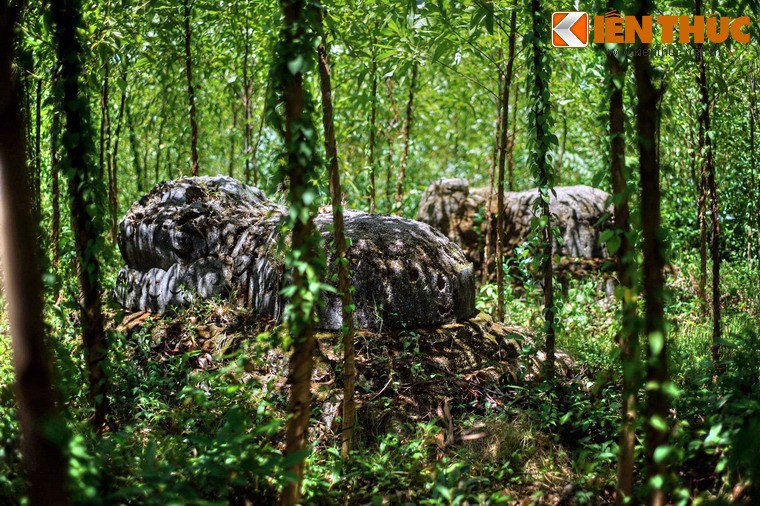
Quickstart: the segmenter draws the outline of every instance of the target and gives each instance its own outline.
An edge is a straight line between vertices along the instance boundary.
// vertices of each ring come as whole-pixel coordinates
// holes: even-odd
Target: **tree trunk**
[[[154,183],[157,184],[160,182],[160,168],[161,164],[162,144],[164,129],[166,121],[166,116],[162,110],[161,123],[160,121],[156,149],[155,174],[155,179]],[[147,172],[147,165],[146,170]]]
[[[512,131],[509,143],[508,152],[508,190],[511,192],[515,191],[514,170],[514,150],[516,141],[517,127],[518,126],[517,121],[518,101],[519,95],[519,84],[515,82],[514,91],[512,113]]]
[[[394,137],[393,132],[397,126],[400,120],[400,115],[393,94],[393,81],[389,77],[386,82],[388,101],[391,115],[389,119],[387,130],[385,133],[388,146],[387,157],[387,165],[385,187],[385,197],[388,215],[392,213],[393,209],[391,197],[391,193],[392,189],[391,185],[393,170]]]
[[[41,161],[42,157],[41,150],[41,115],[42,93],[42,78],[36,79],[36,98],[35,103],[36,107],[35,150],[35,170],[32,178],[33,182],[33,194],[32,203],[35,213],[39,216],[41,212]]]
[[[318,178],[319,163],[314,135],[308,135],[316,129],[311,122],[312,105],[309,95],[304,92],[304,67],[294,73],[288,68],[292,63],[292,55],[298,55],[306,61],[314,50],[313,29],[314,12],[306,12],[312,6],[304,0],[280,0],[283,18],[279,42],[274,54],[280,55],[273,63],[272,75],[277,97],[281,97],[282,106],[275,109],[274,114],[278,114],[286,153],[286,169],[282,175],[280,185],[286,177],[289,184],[288,197],[291,217],[287,225],[292,231],[290,247],[285,254],[285,265],[291,269],[292,285],[288,288],[290,294],[285,314],[285,327],[292,340],[292,353],[290,357],[288,380],[290,387],[289,414],[285,437],[285,456],[297,459],[288,470],[297,478],[284,486],[280,499],[282,505],[293,505],[299,502],[301,480],[303,475],[304,459],[297,456],[308,451],[308,426],[311,410],[311,378],[313,369],[314,329],[314,305],[320,298],[318,286],[323,274],[324,260],[320,235],[315,230],[313,218],[317,211],[315,202],[305,202],[305,195],[315,191],[313,180]]]
[[[235,156],[236,148],[237,118],[238,114],[237,109],[237,104],[236,100],[232,100],[231,105],[233,118],[232,127],[230,134],[230,149],[228,173],[229,177],[234,177]],[[248,162],[247,153],[246,155],[246,165]],[[235,94],[233,89],[233,99]],[[248,119],[246,119],[246,127],[247,123]]]
[[[57,273],[60,261],[60,194],[58,164],[58,148],[60,124],[60,115],[58,109],[54,106],[50,138],[51,178],[51,204],[52,208],[51,227],[52,256],[54,269]],[[56,291],[54,299],[57,299],[59,282],[56,282]],[[55,83],[55,76],[53,87],[57,86]]]
[[[756,117],[757,113],[756,108],[756,102],[755,67],[751,65],[750,70],[750,158],[750,168],[752,176],[757,178],[757,167],[755,151],[755,135]],[[758,265],[760,265],[760,192],[753,186],[757,196],[755,212],[755,216],[756,224],[755,228],[758,236]],[[752,218],[749,219],[751,224]],[[750,237],[750,241],[754,240]]]
[[[696,43],[697,73],[697,83],[699,87],[700,103],[702,112],[699,116],[700,152],[704,157],[704,166],[702,170],[703,187],[700,197],[700,267],[703,267],[700,278],[700,290],[702,290],[702,300],[706,302],[707,295],[703,291],[705,286],[702,282],[707,278],[706,238],[707,232],[705,212],[705,200],[709,191],[710,205],[711,239],[710,249],[712,264],[712,314],[713,320],[712,345],[711,349],[712,353],[713,366],[717,369],[720,358],[720,342],[722,333],[720,311],[720,216],[718,210],[718,195],[715,182],[715,164],[713,160],[712,139],[712,133],[710,129],[710,94],[707,82],[707,65],[705,61],[703,44]],[[702,14],[702,0],[696,0],[694,10],[696,17]],[[708,180],[704,186],[704,177]]]
[[[63,505],[68,503],[66,488],[67,472],[63,449],[47,437],[63,422],[56,406],[56,396],[53,385],[51,359],[45,343],[45,323],[43,305],[43,287],[36,241],[38,226],[29,210],[32,203],[30,178],[25,161],[26,147],[17,83],[12,82],[12,61],[14,30],[18,14],[17,10],[2,3],[0,7],[0,218],[2,225],[2,258],[4,281],[4,297],[7,301],[15,376],[14,388],[19,422],[21,429],[22,458],[26,472],[29,504]]]
[[[491,238],[493,227],[494,216],[491,210],[495,193],[495,188],[496,168],[498,164],[499,144],[502,119],[502,108],[503,102],[502,98],[503,88],[503,73],[499,67],[498,72],[496,105],[497,103],[497,116],[494,128],[494,140],[489,175],[488,196],[485,208],[485,218],[484,222],[485,232],[485,239],[482,269],[482,282],[487,283],[490,278],[490,263],[492,259],[492,249]],[[503,57],[503,53],[499,47],[499,62]]]
[[[250,183],[253,166],[251,157],[252,153],[252,144],[253,128],[251,123],[252,119],[252,96],[251,83],[249,79],[248,72],[250,49],[248,27],[248,11],[246,6],[244,37],[243,60],[242,64],[243,80],[243,96],[244,118],[244,141],[245,163],[245,178],[246,184]],[[258,184],[258,178],[257,174],[253,173],[254,187]]]
[[[613,52],[608,52],[606,57],[608,89],[610,96],[609,110],[610,162],[610,170],[614,199],[614,219],[620,241],[615,257],[622,311],[621,331],[618,336],[623,376],[622,409],[617,476],[617,504],[621,505],[632,498],[634,474],[635,422],[637,414],[637,395],[639,384],[639,370],[638,337],[636,329],[637,313],[637,305],[632,276],[633,249],[630,226],[628,174],[625,165],[625,116],[623,98],[623,87],[625,80],[625,65]],[[614,2],[609,2],[608,10],[614,9]]]
[[[405,180],[406,170],[408,161],[409,145],[413,120],[413,109],[414,89],[416,84],[418,69],[418,63],[414,62],[412,68],[412,73],[405,115],[405,121],[402,136],[403,147],[402,150],[398,176],[396,184],[396,192],[395,196],[396,208],[396,214],[400,216],[403,210],[403,187]]]
[[[355,402],[355,389],[356,369],[355,365],[353,299],[351,289],[351,278],[347,257],[347,242],[344,230],[343,208],[337,148],[334,127],[330,69],[328,58],[328,52],[321,11],[320,12],[318,22],[322,37],[318,48],[320,81],[324,134],[324,144],[328,167],[333,218],[333,228],[338,276],[338,288],[341,300],[343,327],[343,353],[344,365],[343,382],[342,447],[342,456],[347,459],[353,447],[354,432],[356,415]]]
[[[96,430],[102,430],[108,409],[107,380],[103,368],[107,347],[100,297],[100,267],[96,246],[100,233],[98,222],[99,205],[97,199],[98,189],[92,187],[92,180],[97,180],[88,159],[90,148],[89,110],[86,98],[80,91],[80,82],[82,50],[76,31],[81,24],[81,12],[77,9],[77,0],[61,0],[50,3],[57,57],[61,65],[60,79],[63,90],[61,109],[65,115],[65,133],[63,137],[63,155],[61,163],[68,178],[72,227],[78,263],[77,270],[80,293],[82,331],[88,371],[89,389],[89,399],[95,410],[90,422]]]
[[[562,137],[560,145],[559,151],[556,162],[555,175],[555,180],[558,185],[561,180],[561,172],[565,153],[566,149],[567,135],[567,116],[563,114],[563,120]]]
[[[259,147],[262,137],[264,125],[268,109],[268,99],[270,84],[268,81],[264,96],[263,106],[260,118],[258,130],[255,143],[253,144],[251,157],[252,161],[252,170],[254,178],[254,185],[258,187],[258,181],[259,177],[257,156]]]
[[[184,16],[184,37],[185,59],[186,74],[188,95],[189,116],[191,131],[191,172],[193,176],[198,176],[199,171],[198,150],[197,146],[198,140],[198,127],[196,119],[196,110],[195,91],[193,81],[192,61],[191,52],[192,33],[191,28],[191,17],[192,13],[191,9],[190,0],[183,0]]]
[[[111,160],[109,164],[111,171],[111,175],[109,187],[109,201],[111,224],[111,240],[115,243],[117,238],[118,228],[118,153],[121,131],[124,119],[124,115],[127,95],[126,80],[127,82],[127,68],[125,64],[122,74],[122,79],[125,84],[121,94],[116,127],[113,140],[113,148],[110,154]]]
[[[698,165],[699,169],[698,206],[699,240],[700,269],[698,283],[698,295],[700,306],[700,312],[702,316],[707,316],[707,295],[706,291],[707,273],[707,225],[706,221],[707,187],[707,179],[705,163],[705,140],[706,134],[704,120],[704,111],[698,116],[698,145],[695,154],[699,161]],[[703,52],[703,44],[696,43],[695,47],[698,70],[697,82],[702,100],[702,71],[699,53]],[[701,0],[695,0],[695,12],[701,12]]]
[[[645,302],[644,330],[648,341],[648,356],[645,381],[652,387],[647,387],[646,432],[645,445],[647,482],[656,477],[665,478],[666,467],[662,461],[654,460],[655,451],[668,443],[667,417],[668,413],[668,401],[663,387],[667,379],[667,351],[664,316],[664,259],[660,233],[661,222],[660,183],[659,167],[656,162],[656,128],[659,98],[653,83],[647,44],[642,44],[643,51],[634,52],[633,59],[637,99],[636,109],[641,192],[640,206],[643,247],[643,287]],[[666,499],[662,487],[652,487],[648,504],[655,506],[665,504]],[[643,0],[637,15],[640,23],[642,16],[650,15],[650,2]]]
[[[98,176],[102,180],[107,176],[105,171],[106,163],[106,157],[108,132],[109,114],[108,110],[109,96],[110,60],[106,60],[104,70],[104,82],[101,90],[100,105],[101,114],[100,119],[99,155]]]
[[[369,160],[368,158],[370,186],[369,190],[370,204],[370,214],[375,214],[376,210],[376,184],[375,180],[376,176],[375,157],[376,129],[377,97],[377,71],[376,48],[373,38],[372,49],[371,66],[370,70],[371,76],[370,105],[370,122],[369,145]]]
[[[516,10],[512,10],[509,28],[508,56],[501,100],[502,104],[500,117],[501,121],[500,132],[498,173],[497,184],[497,208],[496,239],[496,251],[495,266],[497,286],[497,298],[496,319],[500,322],[504,322],[504,239],[505,230],[504,205],[505,176],[508,136],[509,102],[514,61],[516,30]]]
[[[148,168],[146,162],[141,164],[134,119],[131,109],[131,100],[126,103],[126,126],[128,130],[128,134],[133,163],[135,169],[137,188],[140,193],[143,193],[145,189],[145,183],[148,177],[147,174]],[[162,133],[163,124],[164,118],[159,129],[159,143]]]
[[[547,127],[549,123],[549,88],[545,75],[549,70],[545,60],[542,42],[547,36],[543,25],[545,21],[540,0],[531,0],[532,28],[531,52],[533,77],[534,81],[531,100],[535,134],[534,176],[536,177],[539,190],[538,204],[542,226],[542,276],[544,311],[545,353],[544,375],[547,380],[553,380],[555,373],[555,335],[552,248],[552,222],[549,204],[549,189],[553,184],[547,159],[547,155],[550,148]]]
[[[719,367],[720,343],[722,331],[721,324],[721,295],[720,272],[721,263],[720,252],[720,222],[712,145],[712,135],[710,121],[710,112],[711,107],[707,79],[707,69],[704,54],[703,44],[696,42],[696,55],[698,70],[698,84],[700,92],[701,112],[699,117],[700,129],[700,149],[704,157],[704,168],[702,172],[707,178],[706,191],[709,192],[711,219],[711,247],[712,273],[712,308],[713,326],[711,351],[714,369]],[[695,0],[695,15],[701,15],[702,7],[702,0]],[[703,218],[700,222],[700,239],[707,235],[703,226],[706,220]],[[705,248],[705,243],[701,243],[700,250],[701,255]],[[704,208],[704,190],[700,198]],[[706,263],[706,255],[701,257],[701,261]],[[701,276],[706,277],[706,267]],[[705,212],[702,207],[700,211]]]

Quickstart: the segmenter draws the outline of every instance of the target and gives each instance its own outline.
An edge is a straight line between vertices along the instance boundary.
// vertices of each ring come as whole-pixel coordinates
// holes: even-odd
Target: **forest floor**
[[[620,405],[619,363],[614,340],[618,321],[615,304],[599,304],[601,295],[595,280],[572,282],[561,302],[559,345],[572,359],[552,385],[530,381],[530,366],[513,371],[516,381],[479,387],[479,377],[436,372],[424,345],[429,337],[410,331],[397,336],[398,347],[386,343],[379,349],[359,345],[359,363],[392,370],[392,375],[360,370],[359,393],[365,411],[356,452],[346,464],[337,451],[340,359],[335,336],[321,335],[314,389],[316,399],[311,428],[312,445],[304,485],[308,504],[606,504],[613,500]],[[108,433],[100,440],[89,431],[75,312],[62,306],[51,316],[61,392],[67,407],[70,458],[78,502],[93,504],[136,502],[149,504],[221,502],[267,504],[287,477],[280,446],[286,395],[283,388],[286,359],[277,347],[273,324],[252,319],[248,313],[209,301],[171,316],[158,317],[144,313],[125,315],[112,306],[110,363],[112,414]],[[757,390],[760,348],[753,326],[760,311],[755,270],[729,264],[725,270],[725,374],[713,384],[709,354],[711,321],[701,317],[690,268],[674,270],[669,281],[669,353],[673,395],[671,468],[680,470],[672,477],[674,500],[685,503],[698,497],[739,501],[756,464],[743,448],[758,448],[752,417],[760,410]],[[2,339],[0,351],[0,503],[13,502],[21,488],[17,429],[13,405],[9,339]],[[519,297],[512,290],[508,297],[508,336],[520,345],[514,364],[528,364],[536,357],[529,330],[540,328],[540,300],[529,289]],[[478,308],[489,312],[494,299],[492,284],[479,290]],[[420,397],[429,383],[435,399]],[[421,384],[420,389],[408,391],[401,387]],[[403,393],[417,408],[410,410]]]

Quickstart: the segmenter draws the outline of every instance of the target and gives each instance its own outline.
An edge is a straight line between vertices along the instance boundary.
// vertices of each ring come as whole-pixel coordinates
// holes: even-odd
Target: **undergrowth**
[[[149,317],[131,333],[119,328],[120,314],[112,308],[109,368],[113,409],[109,430],[99,439],[88,429],[86,399],[79,393],[84,380],[75,313],[71,307],[53,306],[49,320],[67,429],[59,436],[69,453],[72,493],[77,504],[181,504],[272,503],[287,477],[281,444],[285,396],[280,384],[262,383],[250,371],[263,360],[275,337],[268,331],[258,335],[244,325],[236,327],[234,342],[212,349],[193,349],[193,335],[226,325],[235,318],[223,304],[211,301],[174,316],[184,320],[187,335],[173,337],[176,353],[166,352],[166,322]],[[486,410],[474,412],[456,399],[417,423],[408,423],[393,432],[366,437],[347,462],[341,460],[337,447],[338,436],[324,427],[319,406],[314,410],[313,439],[304,485],[308,504],[356,503],[361,504],[510,504],[527,497],[534,503],[600,504],[610,502],[614,490],[620,403],[619,363],[615,343],[618,319],[614,300],[605,299],[596,280],[572,281],[560,299],[558,346],[576,362],[570,374],[556,384],[502,385],[500,397],[485,402]],[[714,379],[710,358],[711,330],[709,319],[700,318],[693,288],[684,274],[671,278],[668,301],[670,374],[677,390],[672,412],[673,444],[667,457],[675,470],[673,496],[679,504],[706,503],[752,497],[752,484],[760,481],[760,391],[760,340],[755,322],[760,304],[747,285],[755,275],[738,265],[725,269],[726,314],[722,373]],[[12,391],[11,352],[5,326],[0,352],[0,503],[20,503],[24,488]],[[536,290],[508,288],[506,316],[510,324],[539,329],[540,307]],[[478,308],[493,308],[494,286],[487,284],[479,290]]]

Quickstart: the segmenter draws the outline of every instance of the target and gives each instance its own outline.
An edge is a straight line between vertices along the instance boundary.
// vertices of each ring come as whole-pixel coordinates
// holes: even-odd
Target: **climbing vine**
[[[552,250],[555,234],[549,205],[555,186],[555,172],[550,160],[549,153],[553,146],[558,146],[558,138],[548,131],[551,124],[549,82],[551,75],[551,68],[545,46],[549,40],[547,22],[550,16],[544,11],[540,0],[530,0],[528,11],[531,17],[531,31],[526,34],[523,40],[528,46],[528,75],[533,77],[526,80],[529,91],[530,113],[529,125],[530,137],[529,162],[532,175],[538,189],[538,196],[533,205],[534,218],[531,225],[534,236],[534,244],[538,244],[537,253],[534,258],[541,271],[541,284],[543,289],[545,350],[546,356],[544,375],[548,380],[554,377],[555,319],[556,308],[554,304],[553,281]]]

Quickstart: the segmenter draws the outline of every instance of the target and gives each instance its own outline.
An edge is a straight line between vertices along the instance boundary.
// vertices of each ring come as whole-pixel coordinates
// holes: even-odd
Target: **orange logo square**
[[[585,12],[554,12],[552,16],[552,45],[555,47],[580,48],[588,46],[588,14]]]

